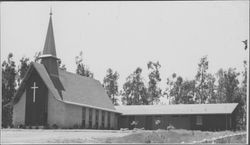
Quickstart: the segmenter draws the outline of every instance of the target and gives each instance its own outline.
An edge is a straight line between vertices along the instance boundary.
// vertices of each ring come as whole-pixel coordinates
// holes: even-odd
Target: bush
[[[73,129],[80,129],[81,128],[78,124],[74,124],[76,125],[73,125]]]
[[[151,143],[150,137],[148,135],[145,139],[145,143]]]
[[[27,127],[25,125],[21,124],[16,128],[26,129],[25,128]]]
[[[176,128],[171,124],[170,123],[167,127],[167,130],[171,130]]]
[[[53,124],[52,127],[54,129],[58,129],[58,126],[55,124]]]
[[[50,129],[50,125],[49,124],[45,124],[44,129]]]

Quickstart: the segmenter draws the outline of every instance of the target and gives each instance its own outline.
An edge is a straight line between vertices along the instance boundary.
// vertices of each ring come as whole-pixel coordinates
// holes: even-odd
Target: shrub
[[[76,125],[73,125],[73,129],[80,129],[80,126],[78,124],[74,124]]]
[[[167,127],[167,130],[171,130],[176,128],[171,124],[170,123]]]
[[[58,126],[55,124],[53,124],[52,127],[54,129],[58,129]]]
[[[145,139],[145,143],[151,143],[150,137],[148,135]]]
[[[50,129],[50,125],[49,124],[45,124],[44,129]]]

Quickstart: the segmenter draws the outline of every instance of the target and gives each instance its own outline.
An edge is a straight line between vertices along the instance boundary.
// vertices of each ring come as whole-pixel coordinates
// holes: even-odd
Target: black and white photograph
[[[89,143],[94,144],[201,144],[227,144],[231,143],[242,144],[248,144],[249,111],[249,0],[238,0],[236,1],[44,1],[0,2],[1,72],[2,85],[1,90],[1,144],[85,144]]]

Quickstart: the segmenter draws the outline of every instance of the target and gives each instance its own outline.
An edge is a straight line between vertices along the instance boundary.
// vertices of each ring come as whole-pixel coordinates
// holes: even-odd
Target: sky
[[[53,15],[53,24],[57,55],[66,66],[67,70],[74,73],[76,68],[75,61],[75,57],[83,50],[84,62],[94,74],[95,78],[102,82],[108,68],[111,68],[120,74],[119,87],[121,89],[126,77],[130,74],[138,67],[143,68],[143,76],[147,82],[148,69],[146,64],[150,61],[159,61],[161,65],[160,71],[162,80],[161,85],[163,88],[167,78],[174,72],[186,79],[193,79],[197,71],[198,65],[200,58],[207,55],[209,63],[209,73],[216,73],[220,68],[227,69],[230,67],[236,68],[238,72],[243,70],[243,60],[249,59],[248,53],[244,49],[243,40],[249,39],[249,1],[214,1],[210,2],[202,1],[181,1],[177,2],[171,1],[164,1],[152,2],[154,1],[136,2],[129,1],[105,2],[80,2],[1,2],[1,61],[6,60],[8,53],[13,52],[14,58],[18,66],[20,58],[24,56],[33,59],[35,53],[43,50],[49,19],[50,6],[52,7]]]

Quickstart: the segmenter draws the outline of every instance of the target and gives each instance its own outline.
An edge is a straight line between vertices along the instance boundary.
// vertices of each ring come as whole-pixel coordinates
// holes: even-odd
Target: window
[[[202,116],[196,116],[196,125],[202,125]]]
[[[82,109],[82,128],[85,128],[85,124],[86,116],[86,108],[84,106]]]
[[[92,108],[89,108],[89,127],[91,130],[92,126]]]
[[[104,119],[105,113],[104,115],[105,111],[102,111],[102,128],[106,127],[103,125],[105,125],[104,122],[105,120]]]
[[[108,129],[110,129],[110,122],[111,118],[110,120],[111,116],[111,114],[112,113],[108,112]]]
[[[98,125],[99,117],[99,110],[96,110],[96,115],[95,120],[96,118],[95,124],[95,128],[98,129]]]

